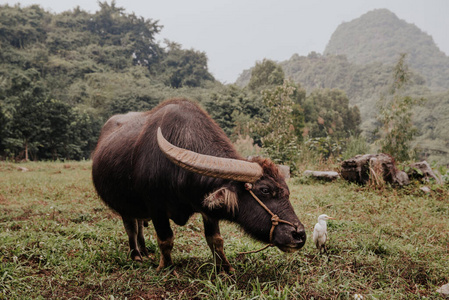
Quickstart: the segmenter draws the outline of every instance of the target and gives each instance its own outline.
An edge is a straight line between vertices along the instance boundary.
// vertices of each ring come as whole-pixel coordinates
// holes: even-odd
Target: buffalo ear
[[[223,187],[211,193],[205,198],[202,205],[211,210],[221,208],[226,208],[227,211],[234,214],[238,207],[237,194],[226,187]]]

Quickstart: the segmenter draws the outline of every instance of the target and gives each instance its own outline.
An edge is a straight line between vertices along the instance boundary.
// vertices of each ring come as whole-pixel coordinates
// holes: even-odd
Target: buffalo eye
[[[270,194],[270,190],[267,188],[262,188],[259,190],[263,193],[261,194],[267,194],[265,195]]]

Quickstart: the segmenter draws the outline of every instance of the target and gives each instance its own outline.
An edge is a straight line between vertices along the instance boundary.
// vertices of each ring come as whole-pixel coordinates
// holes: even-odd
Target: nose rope
[[[270,244],[269,244],[262,248],[257,250],[245,252],[239,252],[239,254],[243,254],[256,253],[266,249],[266,248],[270,247],[275,246],[272,242],[273,234],[275,227],[280,223],[284,223],[290,225],[295,228],[296,228],[296,226],[290,222],[285,220],[280,219],[278,215],[274,214],[254,193],[252,190],[252,186],[253,187],[251,183],[245,183],[245,189],[249,191],[249,192],[252,196],[271,216],[272,228],[271,226],[269,238]]]

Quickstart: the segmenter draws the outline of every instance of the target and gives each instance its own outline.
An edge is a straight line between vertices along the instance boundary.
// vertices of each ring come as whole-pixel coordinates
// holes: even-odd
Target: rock
[[[338,172],[330,171],[315,171],[307,170],[303,172],[305,176],[311,176],[315,178],[320,180],[331,181],[338,179],[340,176]]]
[[[420,162],[414,163],[409,166],[410,169],[407,173],[410,179],[411,178],[418,179],[427,182],[429,181],[429,178],[433,178],[438,184],[442,183],[440,178],[437,177],[431,168],[427,161],[424,161]]]
[[[396,178],[397,184],[399,184],[401,186],[408,185],[410,182],[408,175],[404,171],[398,170],[398,172],[396,174]]]
[[[341,171],[341,176],[346,180],[360,184],[366,184],[370,179],[370,177],[378,183],[382,179],[388,183],[401,186],[408,185],[410,182],[408,176],[405,172],[398,170],[396,167],[394,158],[389,155],[381,153],[382,154],[372,154],[358,155],[342,162]],[[379,178],[380,174],[383,178]]]
[[[449,283],[447,284],[446,284],[441,287],[437,290],[437,292],[444,295],[444,296],[449,297]]]
[[[429,187],[425,186],[424,186],[420,188],[420,190],[427,194],[431,192],[431,189]]]
[[[24,172],[30,171],[25,167],[19,167],[21,166],[17,167],[17,170]]]

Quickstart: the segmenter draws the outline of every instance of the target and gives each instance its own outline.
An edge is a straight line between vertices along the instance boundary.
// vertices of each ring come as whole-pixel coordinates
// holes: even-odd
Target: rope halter
[[[292,227],[296,228],[296,226],[290,222],[285,220],[280,219],[278,215],[274,214],[254,193],[252,190],[253,186],[251,183],[245,183],[245,189],[249,191],[249,192],[252,196],[271,216],[271,220],[272,226],[270,230],[269,238],[270,244],[269,244],[262,248],[257,250],[246,252],[241,252],[238,254],[244,254],[255,253],[264,250],[269,247],[275,246],[272,242],[273,234],[275,227],[281,223],[287,224],[292,226]]]

